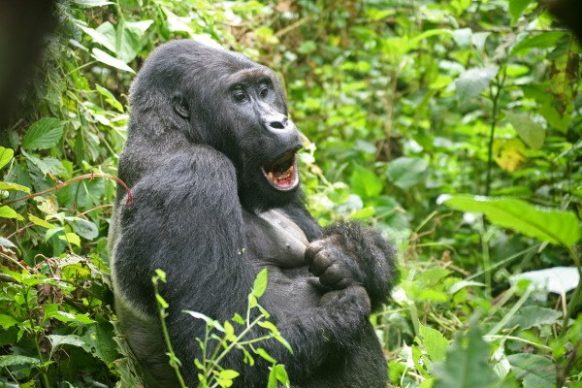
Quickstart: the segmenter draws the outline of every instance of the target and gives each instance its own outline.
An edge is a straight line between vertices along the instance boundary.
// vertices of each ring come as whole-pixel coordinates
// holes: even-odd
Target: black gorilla
[[[305,209],[300,200],[299,179],[295,155],[301,144],[298,131],[288,116],[284,94],[273,71],[241,55],[199,42],[183,40],[170,42],[157,49],[145,63],[132,86],[131,95],[132,110],[126,146],[119,163],[119,175],[131,188],[133,199],[129,202],[125,191],[119,191],[112,233],[112,268],[117,310],[122,330],[141,367],[147,386],[175,387],[174,375],[169,367],[158,319],[151,279],[156,267],[165,270],[168,282],[160,291],[171,307],[167,321],[173,345],[182,363],[182,372],[189,386],[197,384],[196,370],[192,362],[199,354],[196,338],[204,335],[204,325],[181,311],[193,310],[222,321],[246,311],[247,297],[257,272],[264,267],[269,268],[269,287],[261,302],[293,349],[293,355],[276,341],[261,344],[272,356],[285,365],[294,387],[385,387],[387,370],[381,347],[368,318],[371,310],[387,300],[395,272],[393,250],[378,233],[353,223],[336,225],[322,230]],[[245,365],[240,351],[233,351],[223,361],[223,365],[242,372],[235,385],[243,387],[265,386],[268,373],[267,364]]]

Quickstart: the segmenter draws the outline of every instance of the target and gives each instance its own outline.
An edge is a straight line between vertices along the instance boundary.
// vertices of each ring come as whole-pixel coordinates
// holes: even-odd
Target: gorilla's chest
[[[245,232],[246,236],[248,257],[261,266],[270,265],[282,268],[295,268],[305,266],[304,255],[308,241],[303,231],[282,211],[278,209],[273,209],[257,215],[244,211],[243,216],[246,228]]]

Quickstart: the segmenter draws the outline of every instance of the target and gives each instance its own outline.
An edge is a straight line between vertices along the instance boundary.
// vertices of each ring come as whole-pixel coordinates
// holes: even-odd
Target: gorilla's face
[[[170,125],[187,134],[192,143],[209,145],[222,152],[230,158],[236,167],[240,200],[247,209],[263,209],[284,205],[295,199],[299,190],[299,178],[295,154],[301,146],[300,135],[292,121],[288,117],[285,97],[276,75],[268,68],[251,61],[242,55],[193,41],[179,41],[164,46],[152,55],[142,70],[133,90],[134,98],[133,106],[139,105],[140,93],[146,93],[146,88],[160,88],[164,96],[159,101],[170,101],[172,117],[163,119]],[[146,80],[156,80],[155,85],[147,85]]]
[[[299,133],[292,121],[288,118],[286,104],[276,78],[268,68],[258,67],[242,70],[228,77],[222,98],[222,128],[226,129],[225,136],[232,139],[224,151],[240,166],[239,170],[242,180],[241,191],[251,189],[255,195],[258,189],[273,199],[280,198],[284,201],[287,193],[294,192],[300,184],[295,154],[301,145]]]

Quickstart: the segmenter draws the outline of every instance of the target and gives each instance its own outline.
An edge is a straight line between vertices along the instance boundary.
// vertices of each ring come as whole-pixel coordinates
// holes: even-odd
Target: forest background
[[[391,385],[406,387],[582,387],[582,289],[580,285],[580,218],[582,214],[582,94],[579,46],[574,37],[534,0],[406,0],[326,1],[290,0],[219,2],[200,0],[69,0],[57,2],[57,26],[49,38],[33,83],[17,98],[20,107],[7,123],[0,141],[0,386],[127,387],[136,378],[114,331],[106,239],[117,182],[113,178],[126,133],[129,85],[149,52],[164,41],[203,35],[274,69],[285,83],[292,117],[308,140],[301,157],[302,178],[310,209],[323,225],[337,219],[355,219],[378,227],[397,244],[402,273],[391,303],[371,318],[386,350]],[[218,386],[229,386],[227,377]]]

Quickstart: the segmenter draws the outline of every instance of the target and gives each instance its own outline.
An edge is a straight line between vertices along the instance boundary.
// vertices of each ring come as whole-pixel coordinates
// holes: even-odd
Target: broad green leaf
[[[382,192],[384,184],[383,180],[373,172],[359,165],[356,165],[350,178],[350,182],[352,190],[361,197],[366,198],[377,196]]]
[[[518,19],[529,4],[533,2],[535,0],[509,0],[509,8],[510,14],[512,17],[514,21]]]
[[[484,68],[472,68],[462,73],[455,81],[455,85],[458,97],[461,102],[479,96],[489,86],[490,82],[494,79],[498,72],[498,67],[494,65],[490,65]]]
[[[420,158],[400,157],[390,162],[387,169],[387,173],[388,177],[392,183],[401,188],[406,190],[425,180],[428,173],[428,162],[425,160]]]
[[[0,314],[0,327],[1,327],[5,330],[9,329],[9,328],[18,324],[20,322],[16,320],[16,319],[9,315],[4,314]]]
[[[511,327],[518,325],[521,329],[526,330],[532,327],[539,327],[543,325],[550,325],[559,321],[562,316],[562,312],[539,306],[527,306],[521,308],[513,318],[507,323],[506,327]]]
[[[47,175],[62,176],[66,174],[66,170],[61,160],[51,157],[40,158],[22,151],[22,153],[30,163],[34,165],[41,171],[43,175]]]
[[[560,244],[566,246],[573,246],[580,238],[580,224],[576,216],[573,212],[535,206],[531,205],[524,201],[511,198],[497,198],[481,196],[461,195],[441,195],[437,201],[457,210],[475,213],[483,213],[493,223],[499,226],[513,229],[530,237],[554,244]]]
[[[59,306],[56,304],[49,304],[45,306],[45,319],[53,318],[58,320],[62,322],[68,323],[83,324],[83,325],[88,324],[95,323],[94,319],[89,318],[87,314],[80,314],[59,310]]]
[[[0,190],[11,191],[19,191],[28,193],[32,192],[30,188],[16,183],[0,181]]]
[[[48,117],[39,120],[32,124],[26,132],[22,142],[24,149],[31,150],[47,149],[56,145],[60,140],[63,134],[63,123],[56,118]]]
[[[527,145],[534,149],[538,149],[542,147],[545,139],[545,130],[543,126],[531,119],[527,113],[519,113],[507,112],[506,117],[517,132]]]
[[[6,205],[0,207],[0,218],[6,218],[10,219],[23,220],[24,218],[13,209]]]
[[[118,348],[114,340],[115,334],[113,327],[108,321],[104,323],[100,323],[89,326],[85,334],[81,338],[87,345],[91,349],[91,353],[106,363],[112,362],[119,358]]]
[[[512,49],[512,55],[518,55],[526,53],[531,49],[536,48],[541,49],[554,47],[559,39],[563,37],[565,33],[553,31],[554,32],[544,32],[540,34],[536,35],[528,35],[521,41]]]
[[[40,360],[36,358],[19,355],[2,355],[0,358],[0,368],[4,368],[12,366],[29,365],[35,365],[40,364]]]
[[[78,247],[82,246],[81,245],[81,241],[79,236],[75,233],[71,232],[68,232],[58,236],[58,238],[62,241]]]
[[[61,335],[53,334],[47,336],[50,342],[52,347],[51,354],[60,346],[65,345],[69,345],[82,348],[86,351],[90,353],[90,349],[87,345],[82,339],[82,338],[77,335],[72,334],[66,335]]]
[[[230,370],[226,369],[227,370],[222,370],[219,375],[219,378],[223,379],[227,379],[231,380],[239,376],[240,374],[240,373],[234,370]]]
[[[132,73],[135,73],[135,71],[122,61],[101,50],[97,48],[93,48],[92,52],[95,59],[109,66],[125,71]]]
[[[524,388],[545,388],[555,386],[556,378],[556,366],[547,358],[538,355],[527,353],[520,353],[518,354],[514,354],[507,357],[513,371],[518,379],[523,379],[523,384]]]
[[[13,158],[14,152],[11,148],[7,148],[3,147],[0,146],[0,169],[4,167]]]
[[[92,240],[98,237],[99,233],[97,226],[92,222],[88,220],[77,217],[65,217],[66,220],[73,229],[75,233],[88,240]]]
[[[252,295],[256,297],[257,299],[261,297],[265,292],[268,284],[268,272],[267,268],[263,268],[258,274],[254,282],[252,290]]]
[[[419,333],[422,339],[422,344],[433,362],[444,360],[445,358],[448,346],[448,340],[438,331],[430,327],[426,326],[422,324],[419,324]]]
[[[464,339],[462,335],[457,334],[453,344],[448,351],[444,362],[436,364],[434,364],[434,371],[435,381],[434,388],[473,388],[478,387],[483,388],[492,386],[499,380],[489,363],[489,345],[482,338],[480,330],[476,326],[472,326],[469,330]]]

